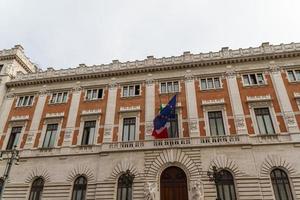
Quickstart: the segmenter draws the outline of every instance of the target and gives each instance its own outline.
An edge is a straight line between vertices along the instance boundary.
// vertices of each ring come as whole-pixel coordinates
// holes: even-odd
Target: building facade
[[[1,137],[0,144],[3,159],[0,163],[0,173],[4,172],[7,160],[5,154],[15,146],[20,152],[19,165],[13,165],[3,193],[3,199],[55,199],[99,199],[107,200],[130,199],[174,200],[227,199],[251,200],[272,199],[280,200],[300,198],[300,43],[273,45],[264,42],[260,47],[232,50],[226,47],[217,52],[194,54],[185,51],[183,55],[164,58],[156,58],[149,56],[144,60],[124,63],[114,60],[111,64],[88,66],[81,64],[76,68],[56,70],[49,68],[43,71],[36,68],[25,55],[21,46],[17,46],[12,49],[0,51],[0,133]],[[176,116],[169,123],[169,138],[160,140],[152,138],[153,120],[160,111],[161,105],[166,105],[174,94],[177,94]]]

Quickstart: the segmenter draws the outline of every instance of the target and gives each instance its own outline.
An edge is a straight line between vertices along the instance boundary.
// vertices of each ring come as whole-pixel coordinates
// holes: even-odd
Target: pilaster
[[[8,93],[4,99],[2,106],[0,108],[0,135],[2,135],[4,130],[5,125],[8,119],[9,113],[13,104],[14,100],[14,95],[13,93],[9,93],[9,95]]]
[[[281,71],[279,67],[273,65],[273,62],[271,62],[270,70],[270,74],[274,87],[276,94],[283,116],[287,130],[289,133],[299,132],[299,128],[291,105],[288,94],[281,75]]]
[[[151,73],[150,75],[149,73],[148,78],[146,81],[146,89],[145,93],[146,97],[145,102],[145,139],[152,139],[153,123],[153,121],[155,117],[155,84],[154,82]]]
[[[114,124],[114,120],[116,107],[117,90],[117,84],[115,79],[112,79],[110,84],[109,87],[108,95],[106,117],[105,115],[104,133],[103,142],[111,142],[112,140]]]
[[[185,76],[185,87],[187,102],[187,111],[188,117],[189,131],[190,137],[198,137],[200,136],[200,132],[198,120],[198,114],[197,103],[195,86],[195,82],[191,72],[191,70],[187,70]]]
[[[237,134],[248,134],[248,133],[246,125],[245,117],[244,113],[241,99],[237,81],[237,75],[234,70],[230,69],[225,73],[225,75],[228,87],[229,96],[230,98],[231,106],[233,113],[234,121]],[[228,66],[228,68],[231,68],[231,66]]]
[[[72,91],[72,98],[68,115],[66,127],[64,137],[63,146],[70,146],[72,143],[73,134],[75,129],[76,122],[79,106],[81,94],[81,87],[77,86],[75,86]]]
[[[46,100],[47,96],[47,93],[45,85],[40,91],[38,95],[38,98],[31,124],[26,141],[24,148],[32,148],[33,146],[35,135],[37,134],[42,115]]]

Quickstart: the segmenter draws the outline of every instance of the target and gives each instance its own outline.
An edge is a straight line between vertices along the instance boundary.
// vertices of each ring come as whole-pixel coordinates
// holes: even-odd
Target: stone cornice
[[[194,54],[187,52],[180,56],[176,56],[159,58],[155,58],[151,56],[146,59],[139,61],[121,63],[117,60],[115,60],[111,63],[106,65],[99,65],[89,66],[81,65],[76,68],[56,70],[51,69],[40,72],[18,76],[6,85],[10,86],[19,86],[37,84],[44,84],[56,82],[70,81],[95,78],[112,77],[142,73],[151,73],[156,71],[160,71],[182,69],[206,66],[221,65],[266,60],[273,60],[283,58],[297,57],[300,56],[300,43],[295,43],[275,45],[271,45],[268,43],[263,43],[260,47],[232,50],[227,48],[223,48],[217,52]]]
[[[14,48],[1,50],[0,53],[0,60],[10,60],[14,59],[27,71],[25,72],[31,73],[35,72],[37,69],[37,67],[32,63],[28,57],[26,57],[23,51],[23,47],[19,45],[15,45]]]

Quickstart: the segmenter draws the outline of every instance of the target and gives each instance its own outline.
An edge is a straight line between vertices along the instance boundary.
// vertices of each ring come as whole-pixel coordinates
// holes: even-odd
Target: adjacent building
[[[179,56],[156,58],[149,56],[143,60],[131,62],[121,62],[115,59],[111,64],[88,66],[82,64],[73,68],[56,70],[52,68],[40,70],[24,55],[23,48],[18,45],[11,49],[0,51],[0,147],[3,152],[3,159],[0,163],[0,174],[4,172],[7,160],[6,153],[16,147],[20,152],[19,165],[13,165],[2,196],[6,200],[12,199],[47,200],[86,199],[117,200],[141,200],[145,199],[160,200],[213,200],[217,198],[224,200],[259,200],[263,199],[292,200],[300,199],[300,43],[273,45],[264,42],[260,47],[232,50],[226,47],[217,52],[194,54],[186,52]],[[169,139],[154,139],[151,134],[153,129],[153,119],[175,94],[177,95],[176,115],[168,121]]]

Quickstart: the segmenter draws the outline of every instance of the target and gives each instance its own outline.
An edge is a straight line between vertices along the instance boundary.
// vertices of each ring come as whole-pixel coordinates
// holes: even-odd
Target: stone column
[[[81,94],[81,87],[77,86],[78,87],[74,87],[72,91],[72,98],[70,106],[69,114],[68,115],[66,127],[64,137],[63,146],[70,146],[72,143],[73,134],[75,129],[77,116],[79,107],[80,100]]]
[[[7,94],[5,98],[4,99],[2,106],[0,108],[0,135],[3,135],[4,128],[6,123],[8,119],[9,114],[13,104],[14,100],[14,94]]]
[[[146,81],[146,89],[145,94],[146,92],[145,99],[145,139],[147,140],[153,139],[152,135],[153,127],[153,121],[155,117],[155,84],[153,81],[152,76],[153,75],[149,74],[149,78]]]
[[[282,112],[286,127],[288,132],[292,133],[299,132],[299,130],[295,116],[289,99],[286,88],[283,81],[280,68],[278,67],[271,66],[270,69],[270,74],[274,87],[279,104]]]
[[[243,108],[242,103],[240,96],[238,85],[237,81],[236,74],[233,70],[228,70],[225,75],[228,87],[228,89],[231,105],[232,110],[237,134],[248,134]],[[227,67],[230,68],[230,66]]]
[[[106,112],[105,116],[104,133],[103,142],[112,142],[113,132],[115,115],[116,105],[116,101],[118,88],[116,83],[115,80],[116,79],[112,79],[113,82],[109,85],[108,96]]]
[[[186,93],[187,109],[188,119],[189,129],[189,133],[190,137],[199,137],[200,135],[200,131],[199,127],[197,103],[195,86],[195,82],[190,69],[186,71],[185,80],[185,89]]]
[[[45,88],[45,86],[40,92],[38,98],[31,124],[26,141],[24,148],[32,148],[34,143],[34,139],[38,131],[39,126],[41,119],[43,111],[47,97],[47,92]]]

